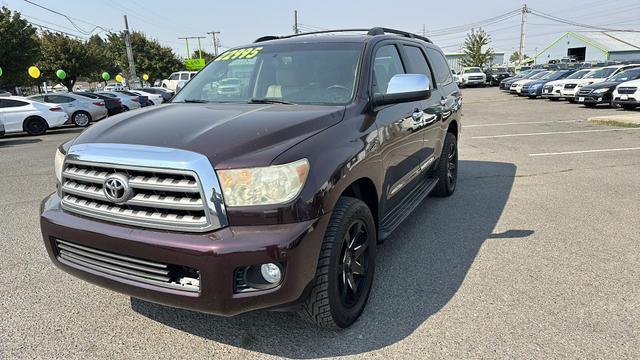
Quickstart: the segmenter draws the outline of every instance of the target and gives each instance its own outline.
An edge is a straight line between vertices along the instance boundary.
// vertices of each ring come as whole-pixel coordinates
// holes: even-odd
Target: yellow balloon
[[[33,78],[39,78],[40,76],[40,70],[35,66],[30,66],[28,70],[28,74]]]
[[[123,76],[119,74],[117,76],[116,74],[115,80],[118,82],[123,82],[124,80]]]
[[[143,74],[143,80],[146,81],[149,79],[149,75],[147,74]]]

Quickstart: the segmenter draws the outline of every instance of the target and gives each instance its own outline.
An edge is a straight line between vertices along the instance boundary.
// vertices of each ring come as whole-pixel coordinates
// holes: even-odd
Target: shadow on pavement
[[[35,138],[31,138],[29,139],[10,139],[8,140],[4,139],[0,139],[0,148],[20,145],[37,143],[42,141],[41,139]]]
[[[326,357],[358,354],[392,345],[409,336],[429,318],[445,306],[459,289],[482,244],[489,238],[517,238],[529,236],[533,230],[510,230],[500,234],[492,233],[504,209],[512,189],[516,168],[515,164],[483,161],[460,161],[459,183],[455,194],[448,198],[427,198],[379,249],[374,285],[368,305],[359,321],[350,328],[339,331],[327,331],[305,323],[292,313],[260,311],[229,318],[225,318],[163,306],[136,299],[130,299],[133,310],[151,319],[196,336],[242,348],[272,355],[296,358]]]

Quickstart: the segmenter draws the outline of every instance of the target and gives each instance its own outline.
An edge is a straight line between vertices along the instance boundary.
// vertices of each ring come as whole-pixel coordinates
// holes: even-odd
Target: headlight
[[[54,165],[54,170],[58,183],[61,183],[62,177],[63,165],[65,157],[65,153],[64,155],[60,150],[61,149],[57,149],[55,154]]]
[[[543,84],[533,84],[529,87],[532,89],[536,89],[542,85]]]
[[[605,93],[611,90],[611,88],[600,88],[602,89],[598,89],[593,92],[595,93]]]
[[[221,170],[217,171],[220,180],[225,203],[227,207],[240,206],[268,205],[285,203],[293,199],[300,193],[308,175],[309,163],[306,158],[287,164],[255,168]]]

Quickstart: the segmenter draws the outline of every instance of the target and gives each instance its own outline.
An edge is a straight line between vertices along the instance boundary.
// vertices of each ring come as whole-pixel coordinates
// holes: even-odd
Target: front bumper
[[[576,102],[580,103],[593,104],[602,104],[611,102],[611,93],[605,93],[595,94],[597,93],[584,94],[582,95],[578,93],[575,97]]]
[[[463,79],[463,84],[466,85],[478,85],[485,84],[487,80],[483,79]]]
[[[562,98],[564,97],[561,92],[562,92],[562,88],[558,87],[554,87],[553,89],[543,89],[541,96],[545,98]]]
[[[325,231],[331,215],[326,214],[317,219],[304,222],[279,225],[228,227],[207,233],[182,233],[138,228],[90,219],[69,213],[61,209],[59,196],[54,193],[41,203],[41,228],[46,249],[51,259],[57,267],[83,280],[141,299],[170,306],[226,316],[230,316],[253,310],[276,307],[293,303],[299,300],[315,276],[317,263]],[[152,285],[80,266],[61,258],[56,239],[114,254],[150,261],[188,267],[199,271],[199,291],[191,292]],[[283,281],[275,288],[239,293],[235,291],[236,269],[275,261],[284,265]]]
[[[625,93],[625,97],[622,97],[622,96],[618,94],[614,96],[613,103],[616,105],[627,105],[640,106],[640,94],[636,94],[626,95]]]

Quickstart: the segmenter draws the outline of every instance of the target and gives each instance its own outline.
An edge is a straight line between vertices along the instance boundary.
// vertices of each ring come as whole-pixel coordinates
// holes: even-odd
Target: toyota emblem
[[[130,199],[132,195],[132,190],[129,185],[127,176],[123,174],[116,173],[108,176],[105,180],[103,186],[103,192],[106,198],[113,203],[120,204],[124,203]]]

